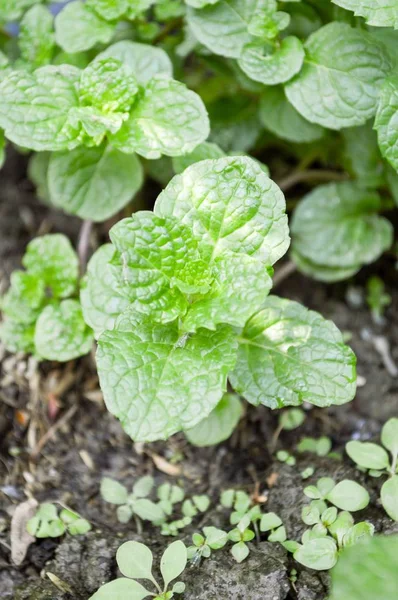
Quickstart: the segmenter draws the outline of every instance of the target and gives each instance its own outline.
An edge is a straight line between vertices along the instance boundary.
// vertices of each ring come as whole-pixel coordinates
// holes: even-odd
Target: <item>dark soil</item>
[[[398,364],[398,290],[393,288],[394,274],[388,259],[373,268],[386,279],[393,302],[386,315],[386,326],[375,326],[364,301],[355,307],[346,302],[348,284],[325,287],[298,274],[291,275],[277,290],[280,295],[300,301],[331,319],[344,331],[351,334],[350,343],[357,355],[360,384],[356,398],[350,405],[322,410],[312,407],[304,424],[297,430],[281,434],[277,448],[294,451],[300,437],[327,435],[342,458],[318,458],[311,454],[297,455],[297,466],[289,467],[275,460],[268,448],[277,425],[278,415],[264,408],[248,408],[237,430],[227,443],[207,449],[196,449],[187,443],[183,435],[177,435],[167,442],[148,445],[134,444],[124,433],[116,420],[106,412],[102,403],[92,356],[64,365],[47,363],[40,366],[36,377],[33,363],[23,356],[12,356],[0,351],[0,597],[5,600],[87,600],[101,584],[116,576],[115,553],[118,546],[127,539],[143,539],[158,556],[170,540],[159,535],[156,529],[145,524],[142,536],[138,536],[134,522],[124,525],[117,523],[114,508],[100,500],[99,486],[102,476],[107,475],[129,485],[142,474],[153,473],[157,483],[173,480],[184,486],[187,494],[208,493],[212,499],[211,509],[184,531],[183,540],[189,544],[191,532],[207,525],[228,527],[228,515],[217,506],[220,491],[233,486],[265,497],[265,510],[277,512],[286,526],[289,538],[298,539],[304,528],[299,514],[304,503],[303,487],[326,475],[339,480],[348,477],[365,484],[371,493],[370,508],[355,514],[356,519],[370,519],[378,532],[398,531],[398,526],[388,519],[378,501],[379,480],[364,477],[344,454],[344,444],[351,439],[376,439],[385,420],[398,414],[398,379],[383,355],[384,345],[389,345],[391,360]],[[187,585],[185,600],[323,600],[327,596],[328,574],[307,570],[294,563],[282,546],[263,541],[252,544],[249,559],[237,566],[227,549],[219,551],[198,567],[188,569],[183,578]],[[13,173],[25,172],[20,166],[21,159],[12,155],[2,175],[0,191],[0,285],[5,285],[11,271],[17,267],[26,243],[37,233],[61,231],[77,241],[79,221],[45,207],[36,200],[31,185],[23,174],[18,182]],[[42,501],[59,501],[73,508],[92,522],[93,530],[85,536],[43,540],[32,544],[22,565],[15,568],[10,559],[10,522],[16,507],[30,496]],[[72,593],[62,592],[46,575],[49,571],[69,586]],[[43,444],[43,435],[66,415],[64,424]],[[304,482],[300,474],[307,465],[315,467],[315,475]],[[366,274],[362,273],[354,283],[363,299]],[[292,567],[298,570],[298,580],[293,586],[288,576]],[[157,455],[165,459],[167,468],[156,466]],[[97,237],[102,238],[105,228],[96,230]],[[171,467],[176,474],[166,474]]]

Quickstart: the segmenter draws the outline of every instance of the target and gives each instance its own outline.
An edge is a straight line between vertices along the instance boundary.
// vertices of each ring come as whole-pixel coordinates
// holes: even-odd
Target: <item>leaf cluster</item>
[[[63,508],[59,513],[56,505],[49,503],[42,503],[39,507],[35,514],[27,523],[26,528],[29,534],[38,539],[45,538],[53,538],[63,536],[66,532],[72,535],[82,535],[91,530],[91,524],[77,513],[69,509]]]

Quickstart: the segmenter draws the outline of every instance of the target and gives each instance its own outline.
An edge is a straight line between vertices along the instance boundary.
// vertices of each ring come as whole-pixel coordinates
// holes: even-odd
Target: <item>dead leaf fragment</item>
[[[166,459],[159,455],[152,452],[150,455],[155,465],[158,469],[164,473],[174,477],[181,475],[182,470],[180,466],[171,464]]]
[[[18,566],[21,565],[25,558],[28,548],[36,539],[28,533],[26,529],[27,522],[34,516],[38,503],[35,499],[32,498],[18,505],[13,515],[11,522],[11,557],[14,564]]]

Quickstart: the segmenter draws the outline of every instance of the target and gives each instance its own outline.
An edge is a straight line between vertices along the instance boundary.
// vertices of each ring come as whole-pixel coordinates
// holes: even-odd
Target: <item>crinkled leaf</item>
[[[79,91],[80,100],[83,104],[97,107],[101,109],[105,112],[114,111],[128,111],[134,101],[134,97],[138,90],[137,82],[134,76],[125,69],[122,62],[116,58],[109,57],[98,59],[89,64],[87,68],[83,70],[80,80]]]
[[[151,79],[134,106],[128,119],[117,133],[109,137],[111,143],[122,151],[128,153],[136,152],[146,158],[155,159],[162,155],[175,156],[191,152],[195,147],[206,139],[209,133],[209,121],[205,107],[200,97],[194,92],[187,89],[185,85],[170,78],[159,75]]]
[[[185,0],[187,5],[191,6],[194,8],[202,8],[209,5],[213,5],[220,1],[221,0]]]
[[[361,269],[361,265],[359,264],[343,268],[325,266],[314,263],[305,258],[293,247],[290,255],[293,260],[301,272],[320,281],[331,283],[337,281],[347,279],[356,273]]]
[[[201,327],[214,330],[219,323],[226,323],[238,327],[243,327],[247,320],[262,307],[267,296],[272,286],[272,280],[265,265],[259,260],[250,256],[236,254],[228,252],[215,260],[213,269],[214,281],[208,294],[202,299],[190,305],[183,324],[186,331],[195,331]]]
[[[343,510],[353,512],[365,508],[369,502],[369,495],[366,489],[354,481],[348,480],[344,480],[340,482],[327,494],[326,499],[337,507]]]
[[[28,324],[34,323],[45,300],[45,285],[43,280],[38,275],[18,270],[11,273],[10,286],[6,293],[0,300],[0,307],[3,314],[17,322]]]
[[[81,286],[80,297],[84,318],[86,322],[94,331],[96,337],[105,330],[113,329],[115,323],[118,316],[127,308],[130,303],[119,268],[111,264],[116,251],[113,245],[109,244],[105,244],[97,250],[88,263],[86,276],[83,280]]]
[[[97,362],[106,404],[111,413],[119,418],[125,431],[135,440],[150,441],[166,438],[178,431],[191,428],[210,413],[220,400],[226,388],[226,378],[236,359],[236,343],[233,331],[227,326],[219,327],[216,332],[201,329],[196,335],[179,337],[176,323],[165,325],[155,325],[151,322],[138,320],[136,314],[120,318],[116,330],[101,334],[97,356]]]
[[[398,475],[394,475],[384,483],[381,489],[381,501],[384,508],[389,517],[395,521],[398,521]]]
[[[57,16],[55,20],[55,32],[57,44],[65,51],[71,53],[78,53],[89,49],[99,43],[108,44],[113,36],[115,28],[114,24],[108,22],[102,18],[86,4],[79,0],[76,0],[67,4]]]
[[[381,439],[383,446],[389,450],[393,456],[398,455],[398,418],[394,417],[386,422],[383,427],[381,433]]]
[[[15,21],[19,19],[25,10],[34,5],[42,1],[43,0],[1,0],[0,7],[0,21],[5,23]]]
[[[102,52],[97,55],[94,62],[102,59],[111,57],[121,61],[125,70],[128,74],[133,75],[140,84],[144,85],[155,76],[160,74],[171,77],[173,73],[173,68],[170,59],[167,54],[163,49],[145,44],[134,42],[127,40],[123,40],[112,45]]]
[[[381,207],[381,199],[377,193],[365,190],[355,183],[343,182],[318,187],[304,198],[295,211],[291,224],[294,251],[307,260],[322,267],[341,269],[357,269],[357,265],[372,263],[391,245],[393,232],[391,223],[377,214]]]
[[[346,168],[355,176],[360,186],[368,188],[377,188],[384,184],[384,165],[378,145],[376,132],[372,129],[373,123],[370,122],[362,126],[346,129],[342,133],[345,142],[344,157],[344,161]]]
[[[385,81],[381,89],[378,108],[375,123],[375,129],[377,130],[379,146],[383,155],[397,172],[398,168],[398,120],[397,116],[398,112],[398,77],[396,76]]]
[[[391,66],[385,47],[362,29],[355,29],[344,23],[335,22],[326,25],[311,35],[305,44],[306,56],[302,70],[297,76],[286,84],[285,88],[288,99],[299,112],[308,120],[331,129],[339,129],[363,124],[375,114],[380,85],[390,70]]]
[[[56,153],[52,154],[49,165],[48,175],[49,191],[52,203],[66,212],[71,214],[75,214],[82,218],[97,221],[104,221],[118,212],[133,198],[143,183],[143,170],[137,156],[125,154],[103,142],[101,146],[89,148],[83,147],[76,148],[70,152]]]
[[[359,546],[344,549],[340,557],[337,565],[332,572],[332,587],[330,600],[374,600],[378,598],[385,600],[396,600],[396,594],[398,583],[397,563],[396,558],[398,554],[398,535],[385,535],[370,538]]]
[[[288,141],[298,143],[311,142],[317,140],[323,136],[324,130],[318,125],[307,121],[287,100],[282,87],[275,86],[267,88],[261,96],[259,115],[261,121],[264,127],[279,137]]]
[[[127,12],[131,0],[86,0],[86,4],[105,20],[111,21],[117,19]]]
[[[29,243],[22,261],[23,266],[32,274],[42,279],[45,284],[51,291],[53,297],[60,298],[64,298],[70,296],[75,291],[77,284],[79,271],[78,258],[68,238],[61,234],[49,234],[35,238]]]
[[[35,5],[24,16],[20,25],[20,31],[18,41],[21,54],[21,58],[29,64],[31,68],[38,67],[50,63],[52,58],[55,41],[53,30],[53,18],[48,9],[40,5]]]
[[[387,452],[380,446],[374,443],[355,441],[348,441],[346,445],[346,452],[353,461],[360,466],[366,469],[386,469],[389,465],[389,458]]]
[[[368,24],[371,25],[381,27],[393,27],[398,30],[398,0],[332,0],[333,3],[341,7],[354,12],[355,16],[363,17]]]
[[[169,584],[169,583],[178,577],[185,569],[187,561],[187,550],[182,540],[174,542],[166,549],[161,558],[160,565],[160,569],[165,585],[166,590]]]
[[[292,36],[288,36],[281,41],[279,46],[267,41],[253,42],[244,46],[241,57],[238,62],[243,71],[252,79],[266,85],[274,85],[286,82],[299,72],[303,64],[304,56],[304,50],[301,41],[296,37]]]
[[[150,594],[141,584],[133,580],[125,578],[119,578],[104,585],[93,595],[91,596],[89,600],[111,600],[126,600],[127,597],[130,600],[141,600],[148,597]]]
[[[257,162],[247,157],[228,157],[215,160],[208,160],[192,165],[181,174],[174,177],[158,198],[155,205],[155,213],[161,216],[174,216],[193,230],[195,236],[201,240],[201,247],[209,258],[224,254],[227,251],[254,256],[267,265],[272,265],[285,253],[289,245],[289,239],[284,196],[276,184],[267,177]]]
[[[0,84],[0,95],[2,100],[0,104],[0,126],[4,128],[6,137],[14,143],[24,147],[38,151],[48,150],[53,151],[72,149],[80,143],[79,137],[80,129],[72,126],[68,119],[69,110],[79,104],[75,86],[78,80],[79,72],[77,68],[67,65],[61,67],[49,66],[42,67],[31,73],[19,70],[10,72]]]
[[[107,502],[112,504],[121,505],[126,504],[128,497],[128,492],[126,487],[115,480],[107,477],[104,477],[101,481],[100,492],[103,499]]]
[[[34,324],[29,325],[5,317],[0,324],[0,338],[2,342],[7,350],[14,353],[18,352],[33,353],[35,349],[34,340],[34,336],[35,328]]]
[[[79,302],[75,300],[64,300],[58,305],[48,305],[42,312],[37,320],[35,332],[35,347],[37,352],[40,357],[48,360],[54,360],[62,362],[70,360],[86,354],[91,350],[93,339],[93,335],[92,331],[86,324],[83,318],[81,307]]]
[[[224,151],[216,144],[208,142],[204,142],[198,145],[192,152],[186,155],[177,157],[173,157],[172,162],[173,168],[176,174],[178,174],[182,172],[191,165],[197,162],[208,159],[217,159],[225,156]]]
[[[265,308],[250,319],[240,337],[237,363],[230,379],[232,386],[250,402],[255,405],[263,404],[271,408],[278,408],[288,405],[298,405],[305,401],[318,406],[340,405],[352,400],[355,393],[356,382],[355,357],[351,349],[344,344],[342,335],[335,325],[314,311],[309,311],[298,303],[270,295],[264,303]]]
[[[336,543],[328,537],[322,537],[309,540],[302,545],[294,552],[293,556],[296,561],[310,569],[319,570],[327,570],[332,568],[337,562],[338,554]]]
[[[209,416],[198,423],[194,428],[184,431],[185,434],[190,443],[199,447],[215,445],[229,438],[233,432],[239,421],[242,414],[242,406],[239,397],[234,394],[225,394],[218,404],[209,415]]]

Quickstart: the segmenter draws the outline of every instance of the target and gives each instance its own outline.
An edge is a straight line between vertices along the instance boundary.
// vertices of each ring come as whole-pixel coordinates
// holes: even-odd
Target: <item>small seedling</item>
[[[269,532],[268,541],[273,542],[278,542],[283,543],[286,539],[286,530],[279,516],[272,512],[261,515],[260,524],[260,532]]]
[[[365,488],[351,480],[344,480],[336,484],[334,480],[328,477],[325,477],[318,480],[316,485],[309,486],[304,489],[304,493],[308,498],[318,500],[325,500],[343,510],[354,511],[361,510],[367,506],[369,502],[369,495]]]
[[[179,531],[183,529],[192,523],[192,518],[187,516],[170,522],[161,523],[161,535],[168,536],[172,536],[174,537],[178,535]]]
[[[192,562],[193,566],[199,564],[202,558],[208,558],[211,556],[212,550],[217,550],[223,548],[228,541],[228,533],[215,527],[205,527],[203,530],[204,536],[199,533],[193,533],[192,538],[193,546],[188,547],[188,557]]]
[[[102,479],[100,489],[102,498],[107,502],[113,504],[118,505],[117,512],[117,517],[120,523],[128,523],[132,517],[138,518],[156,523],[163,522],[165,515],[161,504],[156,504],[148,499],[154,485],[154,479],[150,476],[144,476],[136,481],[130,494],[125,486],[110,478],[106,477]],[[140,528],[138,520],[136,525]]]
[[[294,466],[296,463],[296,458],[288,452],[283,450],[281,450],[276,453],[276,456],[279,461],[284,463],[290,466]]]
[[[302,453],[307,452],[315,454],[320,457],[327,456],[330,452],[332,445],[330,438],[323,436],[317,439],[309,437],[302,438],[297,446],[297,452]]]
[[[391,519],[398,521],[398,418],[391,418],[384,425],[381,432],[381,442],[383,446],[369,442],[351,441],[346,444],[346,452],[355,463],[363,470],[368,470],[369,476],[378,477],[388,475],[388,480],[383,483],[381,490],[381,502],[384,508]],[[391,460],[389,456],[387,450],[390,452]]]
[[[236,528],[232,530],[228,533],[228,537],[234,544],[231,550],[231,553],[234,559],[239,563],[246,559],[250,552],[249,548],[246,542],[252,541],[255,536],[254,531],[249,528],[250,524],[250,518],[246,515],[238,524]]]
[[[392,300],[391,295],[385,292],[385,286],[383,281],[380,277],[374,276],[369,278],[366,285],[367,289],[366,301],[371,311],[372,317],[376,324],[382,324],[384,320],[384,313],[386,308],[390,305]]]
[[[288,409],[283,411],[279,417],[279,421],[278,426],[274,433],[272,437],[271,444],[271,452],[275,447],[278,439],[282,430],[290,431],[295,429],[299,427],[304,421],[306,417],[305,412],[302,410],[297,408]]]
[[[158,487],[157,492],[157,496],[159,500],[158,504],[166,515],[169,516],[173,513],[173,509],[174,505],[179,503],[183,501],[185,496],[184,490],[179,486],[168,483],[165,483]]]
[[[69,509],[63,508],[58,515],[58,510],[56,505],[49,503],[42,503],[38,509],[34,517],[29,520],[26,527],[28,532],[34,537],[38,538],[59,537],[67,532],[71,535],[81,535],[86,533],[91,530],[91,524],[77,513]]]
[[[203,513],[206,512],[209,507],[210,503],[210,498],[206,495],[195,495],[191,499],[187,499],[183,502],[182,509],[183,516],[192,518],[198,515],[199,512]]]
[[[102,586],[89,600],[109,600],[113,599],[128,600],[141,600],[150,596],[156,600],[170,600],[174,595],[183,593],[185,589],[185,584],[181,582],[175,583],[170,591],[168,588],[171,582],[178,578],[185,569],[187,561],[187,550],[183,542],[179,541],[174,542],[166,549],[161,558],[160,569],[163,579],[163,586],[162,588],[152,574],[153,556],[151,550],[144,544],[132,540],[123,544],[117,551],[116,560],[123,577],[115,580]],[[152,583],[156,591],[150,591],[140,584],[136,579],[145,579]]]
[[[315,471],[315,468],[311,466],[308,466],[301,472],[301,476],[303,480],[307,479],[313,475]]]

